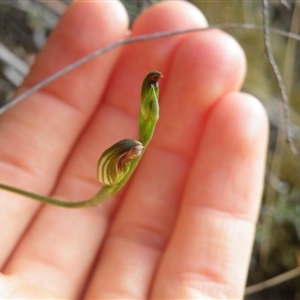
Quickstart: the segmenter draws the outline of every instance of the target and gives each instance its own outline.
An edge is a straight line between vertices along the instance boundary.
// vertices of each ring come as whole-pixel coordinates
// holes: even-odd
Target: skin
[[[160,118],[153,138],[135,173],[124,189],[100,207],[73,210],[47,205],[0,190],[0,261],[2,274],[0,278],[0,298],[65,298],[108,299],[150,298],[157,299],[242,298],[262,190],[266,144],[268,131],[266,114],[260,103],[252,96],[238,92],[245,74],[245,57],[240,47],[229,35],[217,30],[209,31],[130,45],[104,55],[67,74],[8,111],[0,119],[0,182],[63,200],[76,201],[90,197],[99,189],[96,174],[96,165],[101,153],[119,139],[137,137],[141,83],[146,73],[157,68],[165,75],[160,82]],[[72,5],[62,18],[57,28],[40,54],[21,90],[31,85],[78,58],[98,48],[125,37],[128,22],[124,8],[116,1],[81,1]],[[167,1],[150,8],[139,17],[132,28],[132,35],[207,25],[203,15],[189,3]]]

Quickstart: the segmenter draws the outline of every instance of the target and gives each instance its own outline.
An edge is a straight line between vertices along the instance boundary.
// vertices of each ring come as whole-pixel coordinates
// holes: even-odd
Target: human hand
[[[1,190],[0,231],[0,260],[3,274],[0,278],[0,298],[66,298],[107,299],[152,298],[157,299],[242,298],[262,188],[267,132],[266,115],[260,103],[251,96],[238,92],[245,74],[245,57],[238,44],[228,35],[218,30],[209,31],[134,44],[115,50],[93,60],[53,82],[1,116],[0,182],[5,183],[63,200],[78,201],[90,197],[100,188],[96,178],[96,164],[101,152],[120,139],[137,137],[141,82],[146,74],[153,69],[159,69],[165,76],[161,81],[160,118],[153,139],[132,179],[122,191],[98,208],[71,210],[39,203]],[[29,87],[77,59],[124,36],[128,23],[125,11],[117,1],[88,1],[74,3],[63,17],[38,58],[23,86]],[[205,26],[206,21],[199,11],[189,3],[167,1],[151,7],[138,18],[132,29],[134,35],[177,29]]]

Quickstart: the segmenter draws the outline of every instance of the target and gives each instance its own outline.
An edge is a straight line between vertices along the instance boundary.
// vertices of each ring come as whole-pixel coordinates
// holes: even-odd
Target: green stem
[[[96,206],[108,199],[108,198],[112,196],[112,188],[108,186],[103,186],[99,192],[97,193],[91,198],[90,199],[77,202],[71,202],[63,201],[43,196],[10,186],[6,185],[4,185],[0,183],[0,188],[20,195],[34,199],[38,201],[58,206],[69,208],[74,208],[89,207]]]
[[[0,183],[0,188],[20,195],[34,199],[38,201],[42,202],[59,206],[71,208],[84,207],[91,206],[90,204],[90,200],[88,200],[77,202],[68,202],[59,200],[36,194],[20,189],[11,186],[5,185],[4,185]]]

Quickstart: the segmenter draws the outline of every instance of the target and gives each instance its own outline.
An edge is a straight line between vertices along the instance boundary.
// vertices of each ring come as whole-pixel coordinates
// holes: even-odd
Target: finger
[[[198,298],[225,299],[238,299],[242,297],[254,234],[255,226],[262,190],[264,167],[267,139],[267,121],[266,114],[260,103],[250,96],[236,93],[232,93],[222,97],[213,107],[205,120],[205,131],[199,144],[197,155],[193,163],[193,167],[189,175],[182,206],[171,238],[158,270],[151,298],[156,299],[168,299],[175,296],[181,299]]]
[[[161,95],[161,114],[155,136],[146,153],[129,187],[108,237],[89,290],[87,294],[87,298],[103,298],[107,297],[130,298],[145,298],[159,260],[171,232],[176,216],[184,184],[199,135],[203,128],[203,118],[214,101],[227,91],[237,89],[241,83],[245,67],[243,54],[240,48],[232,38],[218,31],[211,33],[204,33],[183,38],[169,56],[172,58],[164,72],[164,85]],[[198,23],[199,17],[192,21],[190,17],[196,12],[190,5],[183,2],[178,3],[176,17],[179,23],[195,22],[189,26],[202,26]],[[168,5],[174,8],[174,4],[166,2],[157,7],[165,18]],[[207,74],[212,80],[208,81]],[[193,14],[188,9],[193,9]],[[115,280],[110,280],[112,275]]]
[[[22,135],[14,134],[10,137],[8,132],[3,132],[2,137],[9,146],[15,145],[24,150],[13,153],[13,157],[9,158],[2,154],[7,173],[11,170],[9,176],[16,178],[17,184],[29,189],[42,193],[48,193],[53,186],[64,161],[68,155],[96,105],[105,88],[105,84],[118,53],[114,52],[96,60],[65,76],[63,86],[59,80],[45,89],[19,105],[2,117],[4,126],[11,133],[22,129]],[[73,4],[64,16],[50,39],[48,44],[39,57],[25,85],[30,85],[36,80],[51,73],[58,60],[58,68],[65,64],[117,39],[123,36],[127,25],[127,17],[124,8],[117,2],[88,2],[84,3],[80,2]],[[10,252],[35,211],[31,202],[23,199],[17,203],[11,194],[5,194],[6,199],[10,197],[11,202],[5,202],[1,211],[1,229],[5,234],[0,236],[5,246],[1,250],[1,254],[4,260]],[[24,253],[16,252],[5,270],[10,273],[15,272],[26,279],[35,280],[30,274],[31,260],[34,256],[30,252],[30,242],[24,244]],[[62,254],[57,246],[54,251],[53,247],[48,247],[45,253],[46,257]],[[82,228],[86,228],[84,222],[88,224],[94,220],[96,214],[93,212],[89,221],[88,213],[82,217]],[[39,230],[42,235],[53,225],[47,222]],[[29,134],[34,137],[31,145],[21,136]],[[25,159],[29,160],[20,167],[18,163]],[[110,16],[113,10],[116,20],[112,20]],[[78,279],[80,273],[70,272]],[[104,28],[103,32],[99,38],[99,30]],[[74,53],[69,54],[71,44]],[[23,254],[25,259],[18,261]],[[59,235],[60,231],[58,229],[55,234]],[[15,168],[9,165],[15,163]],[[80,289],[80,285],[73,287]],[[33,169],[38,165],[38,170]],[[90,245],[86,245],[87,251]],[[46,275],[43,279],[48,280]],[[55,238],[51,237],[53,243]],[[22,168],[26,169],[23,173]],[[69,95],[66,90],[70,91]]]

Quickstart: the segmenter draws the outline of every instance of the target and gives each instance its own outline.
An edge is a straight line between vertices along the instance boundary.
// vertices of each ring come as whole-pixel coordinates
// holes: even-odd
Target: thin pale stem
[[[278,285],[295,278],[299,276],[300,274],[300,267],[297,267],[293,269],[274,277],[254,285],[246,287],[245,294],[245,296],[251,295],[255,293],[260,292],[267,289],[272,287]]]
[[[293,153],[297,155],[297,150],[294,144],[292,135],[291,133],[289,115],[289,108],[288,99],[284,84],[282,78],[281,74],[278,67],[273,54],[270,39],[269,14],[268,13],[268,0],[263,0],[263,25],[264,41],[266,53],[275,76],[279,87],[282,99],[282,104],[284,113],[286,137],[288,143]]]
[[[180,30],[176,30],[143,35],[123,39],[97,50],[94,52],[78,60],[64,68],[46,78],[30,88],[11,100],[5,105],[0,108],[0,114],[1,114],[30,95],[34,93],[51,82],[57,79],[70,71],[91,60],[105,53],[123,45],[140,42],[143,42],[149,40],[163,38],[172,36],[213,29],[245,29],[250,30],[263,31],[263,27],[250,24],[228,23],[230,24],[219,24],[211,25],[205,28],[196,28]],[[287,32],[277,29],[269,27],[269,31],[276,34],[294,39],[300,42],[300,36],[296,34]]]

